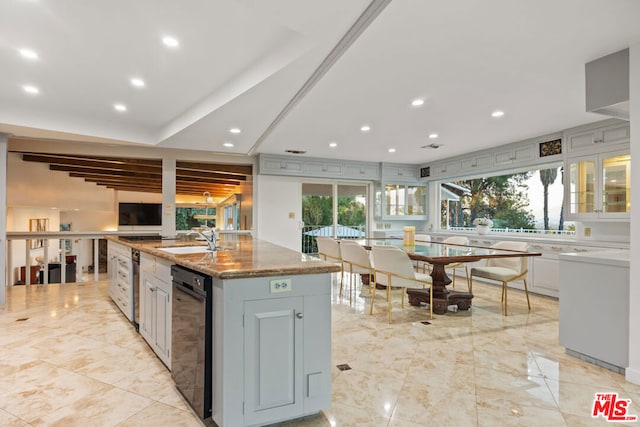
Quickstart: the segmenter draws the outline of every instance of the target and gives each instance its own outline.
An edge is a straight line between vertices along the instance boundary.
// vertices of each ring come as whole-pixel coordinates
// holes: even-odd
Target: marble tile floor
[[[351,370],[333,370],[333,406],[318,415],[280,424],[284,426],[592,426],[609,424],[603,419],[590,417],[595,392],[617,392],[621,398],[632,399],[631,414],[640,414],[640,387],[626,382],[623,376],[566,355],[558,340],[558,302],[554,299],[532,295],[532,311],[528,314],[523,292],[509,291],[509,316],[501,316],[499,287],[474,282],[473,309],[469,312],[450,312],[428,321],[428,308],[400,307],[400,295],[393,297],[393,324],[387,323],[386,301],[377,294],[374,316],[368,315],[369,292],[358,287],[354,304],[349,305],[348,290],[341,298],[334,283],[333,310],[333,365],[348,364]],[[203,426],[173,386],[169,373],[108,297],[106,281],[81,283],[7,287],[7,304],[0,309],[0,426]]]

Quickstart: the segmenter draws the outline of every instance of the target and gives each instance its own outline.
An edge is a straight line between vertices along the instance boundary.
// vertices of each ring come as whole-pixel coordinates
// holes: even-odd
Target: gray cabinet
[[[294,158],[286,156],[265,155],[261,155],[259,161],[259,173],[269,175],[299,176],[308,177],[331,178],[341,178],[367,180],[379,180],[381,175],[380,172],[380,164],[376,163],[350,161],[340,161],[317,158]],[[417,169],[413,166],[407,166],[407,176],[412,175],[415,179],[417,176]]]
[[[269,424],[317,413],[331,405],[331,274],[313,274],[278,278],[263,278],[220,279],[213,277],[213,351],[214,367],[213,371],[214,397],[212,419],[220,426],[255,426]],[[284,283],[287,287],[277,286]]]
[[[493,165],[493,160],[491,155],[487,154],[471,157],[465,158],[460,161],[460,171],[466,173],[472,173],[475,171],[481,171],[485,170]]]
[[[274,419],[290,418],[302,415],[303,393],[303,383],[302,370],[298,368],[303,366],[303,326],[304,322],[303,297],[293,297],[251,301],[245,302],[244,323],[245,321],[244,338],[245,357],[244,361],[245,381],[244,389],[245,409],[245,423],[250,425],[267,423]]]
[[[343,174],[344,165],[341,163],[327,161],[310,161],[304,164],[306,175],[321,177],[341,177]]]
[[[166,261],[142,252],[141,257],[140,298],[140,333],[162,362],[170,369],[171,365],[170,353],[171,343],[171,296],[172,288],[170,272],[170,264]]]

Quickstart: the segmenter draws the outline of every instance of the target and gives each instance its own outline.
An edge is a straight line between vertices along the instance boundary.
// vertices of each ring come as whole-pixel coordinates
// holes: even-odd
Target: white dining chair
[[[387,294],[387,299],[388,319],[390,324],[392,321],[392,312],[391,291],[392,287],[400,287],[402,294],[402,307],[404,307],[404,303],[406,288],[419,288],[423,289],[431,284],[431,276],[415,272],[413,264],[407,253],[400,249],[392,246],[373,245],[371,251],[371,256],[374,268],[375,283],[386,286]],[[433,286],[429,286],[430,304],[429,303],[430,318],[433,318]],[[376,286],[373,286],[371,299],[370,314],[373,314],[373,310],[376,291]]]
[[[531,308],[527,286],[526,277],[528,270],[528,257],[524,256],[522,257],[488,258],[485,267],[476,267],[471,269],[471,280],[476,277],[498,281],[502,283],[502,293],[501,302],[503,314],[507,316],[507,295],[508,283],[514,281],[523,280],[529,312]],[[494,249],[528,252],[528,245],[526,242],[504,241],[500,241],[491,246]]]
[[[342,259],[339,242],[335,239],[331,237],[325,236],[317,236],[316,239],[318,250],[318,257],[326,261],[334,263],[341,267],[340,276],[340,294],[342,290],[342,280],[344,272],[344,267],[342,261]]]
[[[422,270],[422,273],[425,274],[430,273],[430,264],[427,262],[418,260],[414,260],[414,267],[418,270]],[[415,234],[415,241],[416,245],[427,243],[431,243],[431,236],[426,234]]]
[[[344,270],[346,273],[348,267],[349,289],[349,297],[350,305],[352,301],[353,288],[357,282],[357,277],[361,275],[367,275],[369,278],[369,285],[375,287],[374,278],[374,271],[371,260],[369,251],[355,241],[349,240],[340,240],[340,249]],[[340,290],[340,296],[342,296],[342,284]]]
[[[467,264],[463,262],[454,263],[448,264],[445,267],[446,270],[452,270],[452,288],[455,289],[456,275],[455,273],[457,269],[464,266],[466,279],[469,292],[471,292],[471,286],[469,272]],[[447,238],[442,241],[443,244],[448,244],[464,246],[468,246],[469,242],[469,238],[462,236],[452,236]]]

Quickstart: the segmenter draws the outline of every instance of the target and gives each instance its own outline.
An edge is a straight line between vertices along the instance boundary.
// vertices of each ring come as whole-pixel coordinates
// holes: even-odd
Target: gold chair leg
[[[373,313],[373,308],[375,296],[376,287],[375,284],[374,284],[373,288],[371,292],[372,292],[370,310],[370,315],[374,314]],[[375,274],[374,276],[374,281],[375,283]]]
[[[529,297],[528,290],[527,286],[526,279],[523,279],[525,291],[526,296],[528,305],[528,310],[531,311],[531,309]]]
[[[453,275],[452,282],[452,289],[455,289],[455,283],[456,279],[455,270],[457,269],[453,268],[452,271],[452,277]]]
[[[507,289],[508,287],[507,282],[503,282],[503,293],[504,297],[503,310],[504,315],[507,316]]]
[[[469,273],[468,267],[465,263],[465,272],[468,288],[468,289],[471,294],[471,290],[472,288]]]
[[[387,283],[387,294],[388,314],[388,318],[390,325],[392,322],[392,316],[391,311],[392,307],[391,298],[391,276],[389,273]]]

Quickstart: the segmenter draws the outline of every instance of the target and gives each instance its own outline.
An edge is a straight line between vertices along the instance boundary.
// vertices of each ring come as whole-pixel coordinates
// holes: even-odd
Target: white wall
[[[626,370],[626,380],[640,385],[640,266],[634,262],[630,262],[629,323],[629,366]],[[640,43],[630,46],[630,90],[631,154],[632,162],[638,163],[640,159]],[[634,191],[631,196],[633,209],[631,213],[630,236],[630,260],[638,259],[633,255],[640,254],[640,211],[638,203],[638,192]],[[631,167],[631,182],[635,185],[640,182],[640,167]]]
[[[254,185],[256,198],[253,202],[260,208],[255,210],[257,217],[255,223],[258,238],[298,251],[301,251],[301,231],[300,227],[302,206],[302,186],[300,178],[295,178],[260,175],[255,178]],[[289,218],[292,212],[294,218]]]
[[[6,203],[6,191],[7,178],[6,174],[7,168],[7,136],[4,134],[0,134],[0,306],[5,305],[6,295],[6,286],[5,282],[8,277],[7,272],[7,257],[5,240],[6,238],[6,232],[7,210],[5,209]]]

